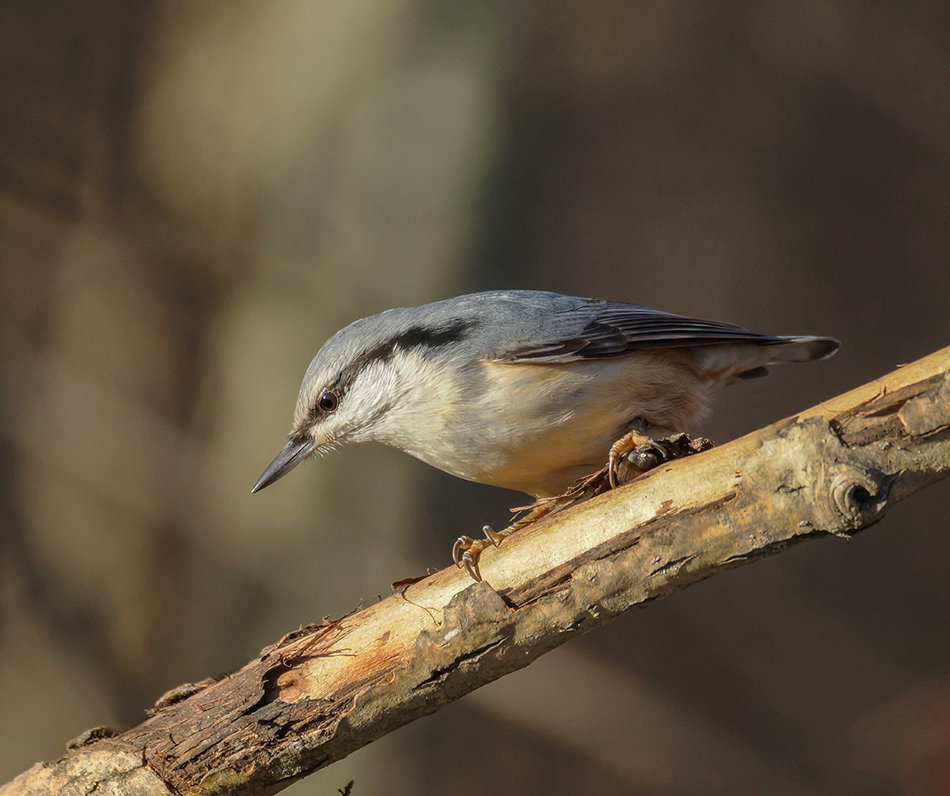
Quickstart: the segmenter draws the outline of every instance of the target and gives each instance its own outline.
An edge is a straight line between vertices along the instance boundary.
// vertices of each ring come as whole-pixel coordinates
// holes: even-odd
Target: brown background
[[[177,684],[233,670],[287,630],[386,593],[389,581],[446,563],[454,536],[503,519],[523,497],[454,480],[390,450],[353,449],[309,465],[253,498],[248,489],[284,440],[300,376],[323,339],[355,317],[477,289],[531,287],[628,300],[774,332],[832,334],[845,341],[838,358],[730,389],[700,432],[723,441],[843,391],[950,342],[950,6],[945,2],[696,2],[461,2],[321,0],[162,2],[158,0],[6,1],[0,13],[0,781],[61,751],[66,740],[97,724],[135,724],[158,694]],[[353,777],[355,794],[638,793],[938,794],[950,792],[949,489],[938,484],[853,541],[821,540],[711,580],[614,623],[291,788],[292,794],[331,794]]]

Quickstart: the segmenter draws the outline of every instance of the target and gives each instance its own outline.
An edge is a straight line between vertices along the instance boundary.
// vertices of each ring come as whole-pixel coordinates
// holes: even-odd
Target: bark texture
[[[90,793],[161,794],[271,794],[396,728],[536,659],[547,651],[635,606],[796,542],[829,534],[848,536],[876,522],[888,507],[950,474],[950,348],[946,348],[846,394],[718,448],[665,465],[623,487],[525,529],[481,557],[482,584],[454,568],[443,570],[376,604],[290,635],[227,678],[178,688],[161,699],[144,723],[118,734],[92,730],[55,763],[39,763],[0,789],[0,794]]]

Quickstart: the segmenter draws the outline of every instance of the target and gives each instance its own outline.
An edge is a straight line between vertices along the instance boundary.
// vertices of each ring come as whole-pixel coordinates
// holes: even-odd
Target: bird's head
[[[461,339],[471,324],[459,321],[445,324],[418,324],[408,310],[396,309],[354,322],[332,336],[311,361],[301,384],[288,441],[257,481],[251,492],[256,492],[275,482],[309,456],[324,454],[344,445],[378,441],[405,449],[400,440],[411,433],[409,418],[416,413],[413,397],[429,394],[435,397],[437,391],[426,389],[426,383],[437,370],[432,361],[433,355]]]

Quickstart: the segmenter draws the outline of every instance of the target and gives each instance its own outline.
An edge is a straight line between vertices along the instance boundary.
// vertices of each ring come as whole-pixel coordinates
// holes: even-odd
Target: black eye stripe
[[[335,411],[346,392],[362,371],[373,362],[389,360],[397,349],[433,349],[461,340],[474,325],[475,321],[459,320],[441,327],[413,326],[364,351],[341,370],[334,381],[322,391],[310,409],[308,422],[311,426],[320,418]]]
[[[431,328],[420,326],[412,327],[363,352],[342,370],[333,386],[338,388],[341,395],[353,382],[357,377],[370,363],[389,360],[397,349],[434,349],[457,341],[463,338],[470,329],[475,326],[474,322],[460,320],[441,328]]]

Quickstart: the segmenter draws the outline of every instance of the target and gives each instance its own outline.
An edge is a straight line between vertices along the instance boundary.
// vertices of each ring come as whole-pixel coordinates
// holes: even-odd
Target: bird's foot
[[[713,447],[712,442],[704,437],[692,437],[682,432],[655,439],[646,436],[637,431],[631,431],[612,445],[608,456],[607,476],[610,487],[614,488],[621,483],[625,483],[667,461],[695,454]]]
[[[458,538],[452,549],[453,560],[458,567],[462,568],[477,582],[481,582],[481,577],[478,564],[482,552],[490,546],[499,547],[503,540],[516,531],[532,523],[551,512],[552,508],[546,504],[536,504],[527,508],[528,514],[516,520],[503,530],[496,531],[486,524],[483,528],[484,538],[476,539],[464,535]],[[526,509],[515,509],[512,511],[522,511]]]
[[[603,493],[616,486],[625,484],[640,475],[667,461],[695,454],[713,447],[712,443],[704,437],[691,437],[683,432],[653,439],[633,430],[611,447],[607,466],[579,480],[561,495],[541,498],[531,505],[513,508],[512,512],[524,514],[500,532],[486,525],[483,529],[484,537],[477,539],[467,536],[460,536],[452,548],[453,560],[458,567],[463,568],[477,582],[481,581],[478,563],[482,552],[490,546],[498,547],[512,533],[548,515],[555,514],[574,504]]]

